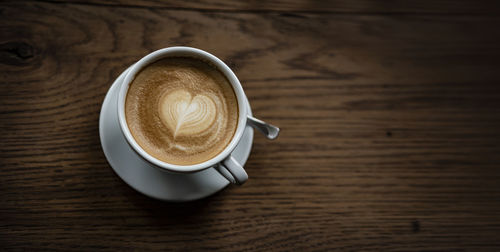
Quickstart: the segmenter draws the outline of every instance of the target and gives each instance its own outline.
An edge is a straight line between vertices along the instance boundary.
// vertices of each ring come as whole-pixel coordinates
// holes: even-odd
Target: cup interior
[[[246,125],[247,111],[245,104],[245,95],[242,87],[236,76],[228,66],[222,61],[213,55],[202,50],[190,47],[169,47],[152,52],[144,57],[132,66],[122,82],[118,95],[118,116],[120,127],[127,141],[134,151],[143,158],[157,167],[176,172],[194,172],[209,168],[219,163],[229,156],[240,140]],[[125,108],[125,101],[130,83],[134,80],[136,75],[145,67],[161,59],[170,57],[188,57],[198,59],[214,66],[227,78],[231,85],[236,96],[238,105],[238,121],[236,131],[231,140],[224,150],[211,159],[204,162],[192,165],[179,165],[167,163],[155,158],[148,153],[136,142],[129,129],[126,121]]]

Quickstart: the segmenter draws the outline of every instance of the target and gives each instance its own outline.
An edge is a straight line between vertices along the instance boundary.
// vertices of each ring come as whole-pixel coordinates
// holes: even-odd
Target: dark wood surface
[[[137,2],[125,1],[13,1],[0,3],[0,250],[116,251],[132,250],[314,251],[500,251],[500,9],[495,1],[390,1],[279,1],[272,3],[207,1]],[[113,80],[128,66],[153,50],[174,45],[195,46],[219,56],[235,71],[247,93],[255,115],[283,128],[278,140],[271,142],[257,134],[246,168],[251,179],[242,187],[231,187],[209,198],[189,203],[167,203],[148,198],[128,187],[110,168],[101,149],[98,132],[99,111],[105,95]]]

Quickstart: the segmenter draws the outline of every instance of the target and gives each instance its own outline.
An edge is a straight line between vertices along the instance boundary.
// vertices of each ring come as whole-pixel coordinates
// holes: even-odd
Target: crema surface
[[[179,57],[177,58],[166,58],[149,65],[140,71],[130,85],[126,98],[125,109],[126,120],[129,128],[136,142],[147,152],[152,156],[167,163],[181,165],[190,165],[204,162],[214,157],[225,149],[233,137],[236,130],[238,119],[238,106],[236,97],[229,81],[214,67],[200,60],[189,58]]]

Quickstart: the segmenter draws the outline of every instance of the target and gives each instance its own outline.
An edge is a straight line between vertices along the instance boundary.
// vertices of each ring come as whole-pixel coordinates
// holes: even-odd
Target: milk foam
[[[126,100],[125,109],[127,123],[132,134],[137,143],[147,152],[154,157],[167,163],[185,165],[200,163],[212,158],[225,149],[234,135],[238,119],[238,106],[236,97],[230,83],[217,69],[197,59],[183,58],[166,58],[151,64],[138,73],[130,85]]]
[[[200,94],[193,97],[189,92],[183,89],[179,89],[165,94],[160,98],[159,107],[159,116],[165,124],[174,133],[174,138],[179,135],[186,135],[186,136],[199,134],[204,132],[214,123],[217,112],[217,108],[213,100],[219,98],[216,96],[210,97]]]

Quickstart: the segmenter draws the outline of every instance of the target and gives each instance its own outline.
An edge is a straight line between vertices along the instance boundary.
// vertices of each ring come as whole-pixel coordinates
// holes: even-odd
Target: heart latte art
[[[147,152],[154,157],[168,163],[182,165],[190,165],[204,162],[214,157],[225,149],[235,134],[238,118],[238,104],[232,86],[228,81],[217,69],[197,59],[180,58],[166,58],[149,65],[140,71],[130,85],[127,95],[125,107],[125,113],[128,126],[136,142]]]
[[[195,135],[204,132],[212,125],[216,118],[216,106],[212,99],[202,94],[197,95],[193,97],[190,93],[184,90],[177,90],[161,97],[159,104],[159,116],[162,120],[170,129],[174,133],[174,137],[185,135]]]

